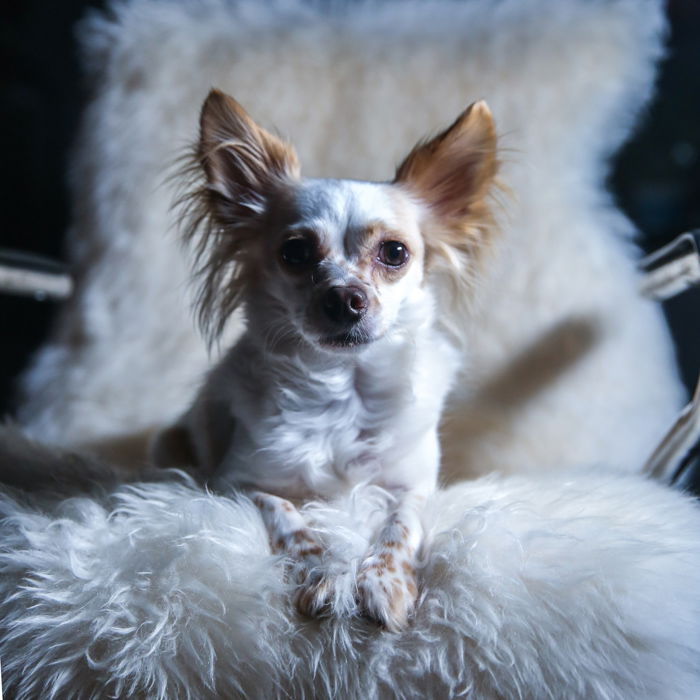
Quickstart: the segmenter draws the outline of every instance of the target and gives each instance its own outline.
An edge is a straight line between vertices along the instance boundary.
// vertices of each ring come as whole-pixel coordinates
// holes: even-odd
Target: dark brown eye
[[[300,267],[306,265],[311,261],[313,254],[313,246],[311,242],[303,238],[293,238],[284,242],[280,250],[280,258],[288,267]]]
[[[386,241],[381,244],[379,251],[378,258],[381,263],[390,267],[399,267],[405,264],[409,257],[408,249],[401,243],[397,241]]]

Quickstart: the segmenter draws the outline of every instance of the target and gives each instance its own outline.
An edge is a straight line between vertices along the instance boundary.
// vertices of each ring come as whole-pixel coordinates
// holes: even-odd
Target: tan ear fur
[[[484,101],[478,101],[469,106],[449,128],[428,141],[420,143],[413,149],[398,168],[394,183],[405,188],[414,196],[426,204],[430,215],[424,231],[428,264],[447,264],[456,282],[463,284],[468,264],[489,240],[493,226],[493,218],[489,204],[489,197],[498,169],[496,132],[490,110]]]
[[[233,200],[239,195],[252,193],[259,197],[264,196],[265,190],[281,180],[299,178],[299,163],[293,147],[256,124],[240,104],[233,98],[213,88],[204,102],[200,117],[199,157],[211,188],[223,196]]]
[[[197,311],[200,325],[210,341],[218,336],[228,318],[240,304],[250,283],[253,272],[248,262],[260,233],[261,216],[265,211],[267,201],[274,191],[291,186],[299,177],[299,167],[296,153],[291,146],[258,125],[235,99],[217,90],[212,90],[204,102],[200,117],[200,137],[188,169],[198,180],[204,173],[205,181],[183,198],[188,209],[185,239],[194,243],[201,283],[197,300]]]

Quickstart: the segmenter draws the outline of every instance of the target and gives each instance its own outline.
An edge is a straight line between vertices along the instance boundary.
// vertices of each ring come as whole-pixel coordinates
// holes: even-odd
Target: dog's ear
[[[289,144],[257,125],[236,100],[220,91],[212,90],[206,99],[201,110],[198,156],[205,173],[209,191],[218,207],[230,216],[232,208],[242,215],[260,213],[264,205],[266,197],[275,185],[299,178],[299,166],[295,151]]]
[[[185,215],[184,238],[193,244],[200,285],[196,306],[200,325],[211,342],[219,335],[227,319],[243,300],[245,293],[256,273],[255,265],[250,264],[260,238],[261,218],[274,191],[292,185],[299,177],[299,166],[294,148],[256,124],[236,100],[217,90],[212,90],[203,104],[200,119],[200,138],[187,169],[197,180],[204,174],[206,181],[182,197]]]
[[[406,186],[430,207],[438,218],[450,221],[458,220],[471,215],[474,205],[485,197],[497,171],[496,144],[496,133],[490,110],[484,101],[478,101],[469,106],[450,127],[427,142],[419,143],[404,160],[397,170],[395,181]]]
[[[403,187],[427,206],[429,214],[424,233],[429,263],[437,261],[448,264],[455,276],[463,274],[465,267],[479,249],[487,242],[493,228],[493,221],[489,205],[489,194],[494,183],[498,167],[496,132],[490,110],[484,101],[478,101],[469,106],[450,127],[430,140],[418,144],[408,155],[396,171],[395,184]]]

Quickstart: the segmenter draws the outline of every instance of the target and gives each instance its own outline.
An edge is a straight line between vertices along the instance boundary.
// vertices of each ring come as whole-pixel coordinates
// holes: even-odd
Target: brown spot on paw
[[[366,574],[370,572],[373,572],[375,576],[380,577],[384,575],[386,568],[383,563],[374,563],[365,569],[364,572]]]
[[[322,547],[318,545],[313,546],[299,549],[298,554],[300,557],[317,556],[321,556],[323,551]]]
[[[389,552],[380,552],[377,556],[385,566],[394,565],[394,557],[393,553]]]
[[[359,575],[358,580],[358,607],[362,612],[364,616],[374,621],[389,631],[399,631],[406,626],[417,597],[417,588],[412,567],[404,562],[403,573],[394,571],[392,575],[385,569],[380,573],[374,569],[369,576]]]
[[[307,543],[315,544],[315,540],[311,534],[306,530],[296,530],[292,535],[292,539],[296,544]]]
[[[325,577],[318,576],[316,577],[308,577],[300,586],[295,597],[295,605],[299,613],[307,617],[324,617],[330,614],[333,595],[333,585],[331,580]]]

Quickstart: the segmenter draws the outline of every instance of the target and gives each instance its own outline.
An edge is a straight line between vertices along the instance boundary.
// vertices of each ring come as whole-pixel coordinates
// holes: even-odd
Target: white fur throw
[[[320,622],[301,619],[293,610],[280,556],[271,555],[263,525],[252,503],[213,496],[185,485],[159,484],[125,487],[105,504],[89,499],[71,499],[50,515],[4,500],[0,512],[6,518],[0,561],[1,657],[6,688],[13,698],[305,698],[445,698],[459,696],[482,699],[689,700],[700,696],[700,509],[685,496],[635,476],[598,476],[488,478],[438,493],[425,517],[430,543],[419,575],[420,595],[416,618],[405,632],[391,635],[353,616]],[[315,512],[320,526],[346,545],[348,557],[363,554],[375,500],[365,497]]]
[[[407,2],[255,2],[251,0],[134,0],[117,4],[109,17],[96,16],[84,27],[84,44],[96,94],[86,113],[73,173],[75,214],[70,246],[78,277],[78,292],[26,377],[21,422],[37,438],[67,444],[132,435],[174,419],[190,401],[209,360],[191,321],[187,258],[175,240],[172,163],[196,134],[199,105],[213,84],[235,95],[256,119],[287,134],[298,149],[306,174],[385,178],[418,138],[450,123],[471,100],[486,97],[494,113],[503,148],[503,177],[515,195],[503,205],[503,234],[490,255],[468,330],[470,351],[465,376],[454,395],[444,434],[446,476],[547,469],[600,462],[628,470],[638,468],[672,420],[682,400],[670,342],[659,310],[638,297],[631,227],[603,190],[607,159],[630,131],[635,116],[650,92],[664,24],[661,0],[411,0]]]

